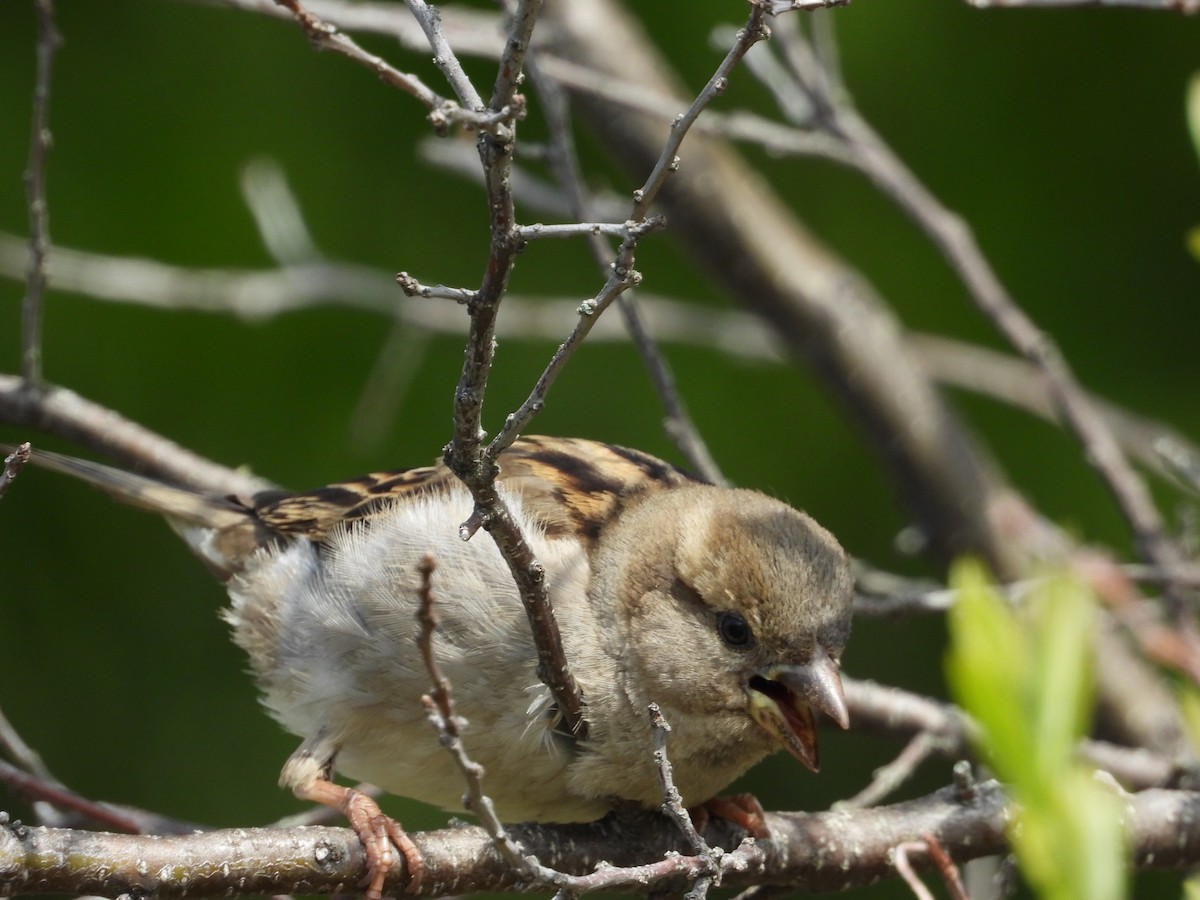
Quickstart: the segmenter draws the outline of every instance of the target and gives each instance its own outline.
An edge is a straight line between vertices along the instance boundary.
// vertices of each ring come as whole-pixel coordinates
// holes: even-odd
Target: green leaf
[[[1185,241],[1188,251],[1200,262],[1200,226],[1190,228],[1185,237]]]
[[[1053,900],[1087,897],[1096,900],[1119,900],[1126,895],[1126,856],[1121,803],[1114,790],[1098,782],[1075,754],[1076,743],[1087,730],[1092,708],[1092,646],[1094,602],[1084,585],[1062,573],[1043,577],[1020,606],[1013,606],[990,585],[979,564],[963,563],[955,567],[950,580],[961,596],[949,614],[951,641],[946,667],[953,695],[980,725],[979,750],[1011,792],[1015,809],[1009,836],[1023,874],[1040,897]]]
[[[962,596],[949,612],[949,623],[953,641],[947,664],[950,683],[958,702],[975,716],[988,738],[982,749],[989,763],[1005,781],[1013,761],[1018,759],[1031,742],[1028,717],[1023,707],[1022,673],[1030,666],[1029,649],[1022,637],[1016,621],[1003,600],[988,583],[983,568],[975,562],[964,562],[957,567],[951,580]]]
[[[1031,683],[1026,685],[1034,715],[1033,748],[1038,757],[1037,768],[1045,777],[1053,776],[1069,765],[1075,746],[1084,733],[1091,714],[1091,654],[1093,603],[1080,581],[1054,575],[1038,587],[1028,601],[1032,618],[1027,631],[1034,648],[1034,669]]]
[[[1200,158],[1200,72],[1196,72],[1189,80],[1185,100],[1185,112],[1187,124],[1195,150]]]

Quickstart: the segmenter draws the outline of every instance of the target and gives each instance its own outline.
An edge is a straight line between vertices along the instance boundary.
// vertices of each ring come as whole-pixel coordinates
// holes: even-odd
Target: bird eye
[[[718,618],[718,631],[725,644],[731,647],[740,648],[748,646],[752,641],[753,635],[750,627],[743,617],[736,613],[727,611],[720,614]]]

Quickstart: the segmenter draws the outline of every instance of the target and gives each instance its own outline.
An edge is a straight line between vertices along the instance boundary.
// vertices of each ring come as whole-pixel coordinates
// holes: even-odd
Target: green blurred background
[[[835,12],[849,88],[862,109],[939,196],[968,219],[1011,293],[1056,337],[1085,383],[1112,399],[1200,436],[1197,388],[1200,265],[1184,251],[1184,232],[1200,222],[1200,169],[1182,117],[1186,81],[1200,66],[1200,20],[1122,10],[975,11],[954,0],[863,2]],[[55,67],[49,188],[52,238],[65,246],[194,266],[270,267],[238,188],[239,171],[251,158],[274,158],[285,170],[325,254],[377,267],[384,279],[403,268],[426,282],[477,286],[487,249],[481,192],[420,162],[414,145],[429,134],[418,106],[343,59],[314,52],[295,26],[243,13],[161,0],[58,0],[64,44]],[[216,616],[223,594],[161,523],[57,477],[28,471],[0,505],[0,706],[61,779],[83,793],[213,825],[260,824],[299,808],[274,782],[294,742],[260,712],[242,660]],[[207,455],[296,487],[433,459],[450,435],[450,399],[461,361],[461,338],[436,336],[425,347],[398,415],[373,443],[355,439],[351,417],[391,327],[383,318],[344,309],[306,311],[259,323],[191,312],[167,313],[52,293],[46,310],[45,374]],[[833,529],[852,552],[883,566],[921,574],[936,571],[895,551],[894,538],[907,521],[872,453],[805,373],[776,364],[736,362],[709,350],[667,346],[683,392],[718,461],[733,480],[790,499]],[[935,252],[905,219],[856,176],[823,163],[770,160],[751,152],[773,183],[829,242],[864,271],[910,326],[1000,346]],[[1085,537],[1128,550],[1126,531],[1072,442],[1051,427],[982,399],[955,397],[1012,477],[1051,516]],[[634,352],[626,345],[590,345],[573,361],[532,430],[623,442],[678,460],[660,428],[660,412]],[[0,230],[27,233],[23,186],[34,63],[32,2],[11,0],[0,7]],[[746,780],[770,808],[820,808],[857,790],[899,747],[863,735],[828,735],[820,778],[779,757]],[[860,622],[845,663],[848,672],[941,694],[942,634],[939,621]],[[694,88],[720,60],[707,38],[715,24],[741,24],[743,4],[697,0],[686,5],[637,3],[635,9]],[[585,299],[600,283],[579,247],[535,245],[519,261],[514,290]],[[510,340],[502,342],[486,409],[493,431],[527,393],[554,345]],[[725,304],[663,237],[652,238],[638,258],[649,289],[712,307]],[[0,281],[0,372],[18,369],[20,284]],[[742,72],[720,106],[771,109],[763,91]],[[441,89],[430,62],[371,39],[366,44]],[[444,814],[394,805],[409,826],[438,825]],[[598,183],[631,189],[585,144]],[[949,764],[934,763],[908,794],[946,782]],[[2,427],[0,440],[39,439],[40,435]],[[862,895],[908,896],[894,884]]]

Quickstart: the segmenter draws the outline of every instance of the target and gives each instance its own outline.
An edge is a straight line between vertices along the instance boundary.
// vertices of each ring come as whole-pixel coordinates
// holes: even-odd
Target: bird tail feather
[[[129,505],[163,515],[175,525],[184,524],[218,529],[244,520],[247,511],[232,500],[208,495],[91,461],[43,450],[34,449],[28,461],[39,467],[78,479]],[[9,446],[0,444],[0,453],[12,452]]]

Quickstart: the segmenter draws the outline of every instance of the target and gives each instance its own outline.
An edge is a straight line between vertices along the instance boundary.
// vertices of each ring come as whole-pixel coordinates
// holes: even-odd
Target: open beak
[[[837,664],[819,646],[812,660],[805,665],[773,666],[753,676],[749,682],[749,712],[756,722],[781,742],[793,756],[814,772],[819,769],[819,756],[814,711],[822,711],[844,729],[848,727],[849,719]]]

